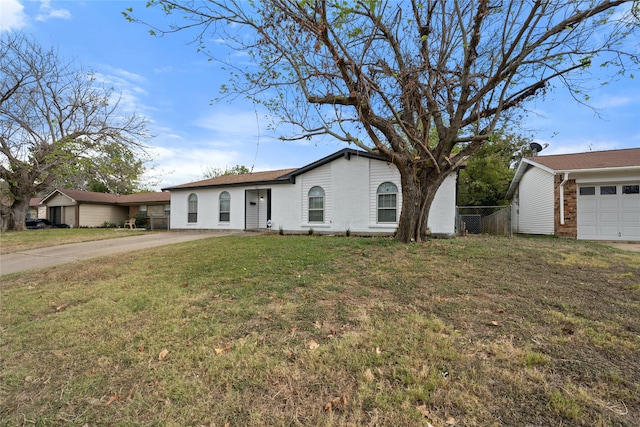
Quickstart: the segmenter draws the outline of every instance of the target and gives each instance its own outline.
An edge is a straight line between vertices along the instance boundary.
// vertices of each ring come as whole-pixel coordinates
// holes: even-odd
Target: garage
[[[640,182],[615,182],[613,183],[584,183],[578,185],[577,210],[577,238],[587,240],[607,240],[640,241]]]

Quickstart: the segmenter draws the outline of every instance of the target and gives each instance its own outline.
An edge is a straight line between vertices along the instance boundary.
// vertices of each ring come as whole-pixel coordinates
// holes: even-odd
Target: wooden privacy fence
[[[482,233],[493,235],[511,236],[511,209],[508,207],[482,218]]]
[[[485,234],[511,236],[511,211],[510,206],[459,206],[457,209],[457,219],[456,224],[458,234],[462,235],[467,234]]]

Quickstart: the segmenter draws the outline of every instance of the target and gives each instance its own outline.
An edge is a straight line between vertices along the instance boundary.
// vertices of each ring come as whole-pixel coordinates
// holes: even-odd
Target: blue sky
[[[151,37],[144,26],[127,22],[120,12],[132,6],[138,16],[152,23],[168,23],[167,19],[157,11],[144,9],[145,1],[50,1],[0,0],[0,31],[19,30],[31,35],[44,47],[56,47],[61,57],[74,60],[85,68],[95,71],[102,80],[122,93],[122,107],[144,114],[150,121],[150,132],[156,136],[147,143],[156,169],[150,173],[159,181],[156,189],[201,179],[207,167],[223,168],[240,164],[258,171],[303,166],[345,147],[340,143],[326,138],[318,142],[284,142],[268,131],[264,112],[256,111],[253,105],[239,99],[211,104],[219,89],[228,79],[216,63],[211,62],[190,43],[190,34],[180,33],[163,37]],[[619,81],[600,88],[596,82],[590,93],[590,104],[599,109],[600,117],[590,109],[577,103],[563,87],[528,105],[533,111],[524,121],[524,127],[541,143],[550,145],[540,154],[554,154],[640,147],[640,71],[636,79]]]

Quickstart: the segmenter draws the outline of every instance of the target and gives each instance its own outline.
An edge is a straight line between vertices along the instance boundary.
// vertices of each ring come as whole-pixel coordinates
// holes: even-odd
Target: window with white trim
[[[396,185],[391,182],[384,182],[377,188],[377,223],[393,223],[397,222],[397,201],[398,189]]]
[[[219,222],[230,222],[230,196],[229,192],[225,191],[220,194],[219,199]]]
[[[322,187],[318,186],[315,186],[310,189],[308,194],[309,204],[308,212],[309,222],[324,222],[324,203],[325,193]]]
[[[188,198],[188,223],[196,223],[197,221],[198,203],[198,198],[196,194],[195,193],[191,193]]]

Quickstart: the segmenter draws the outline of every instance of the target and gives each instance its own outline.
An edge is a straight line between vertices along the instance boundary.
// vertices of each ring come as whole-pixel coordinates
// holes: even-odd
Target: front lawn
[[[116,255],[3,278],[0,290],[0,425],[247,426],[318,426],[347,425],[406,426],[529,425],[640,426],[640,255],[594,244],[559,239],[470,237],[404,245],[388,239],[274,235],[213,238],[148,250],[134,255]]]
[[[0,233],[0,254],[4,254],[58,245],[65,244],[108,239],[146,233],[144,229],[138,229],[134,230],[113,228],[78,228],[72,229],[50,228],[48,229],[30,229],[22,231],[14,232],[13,231]]]

